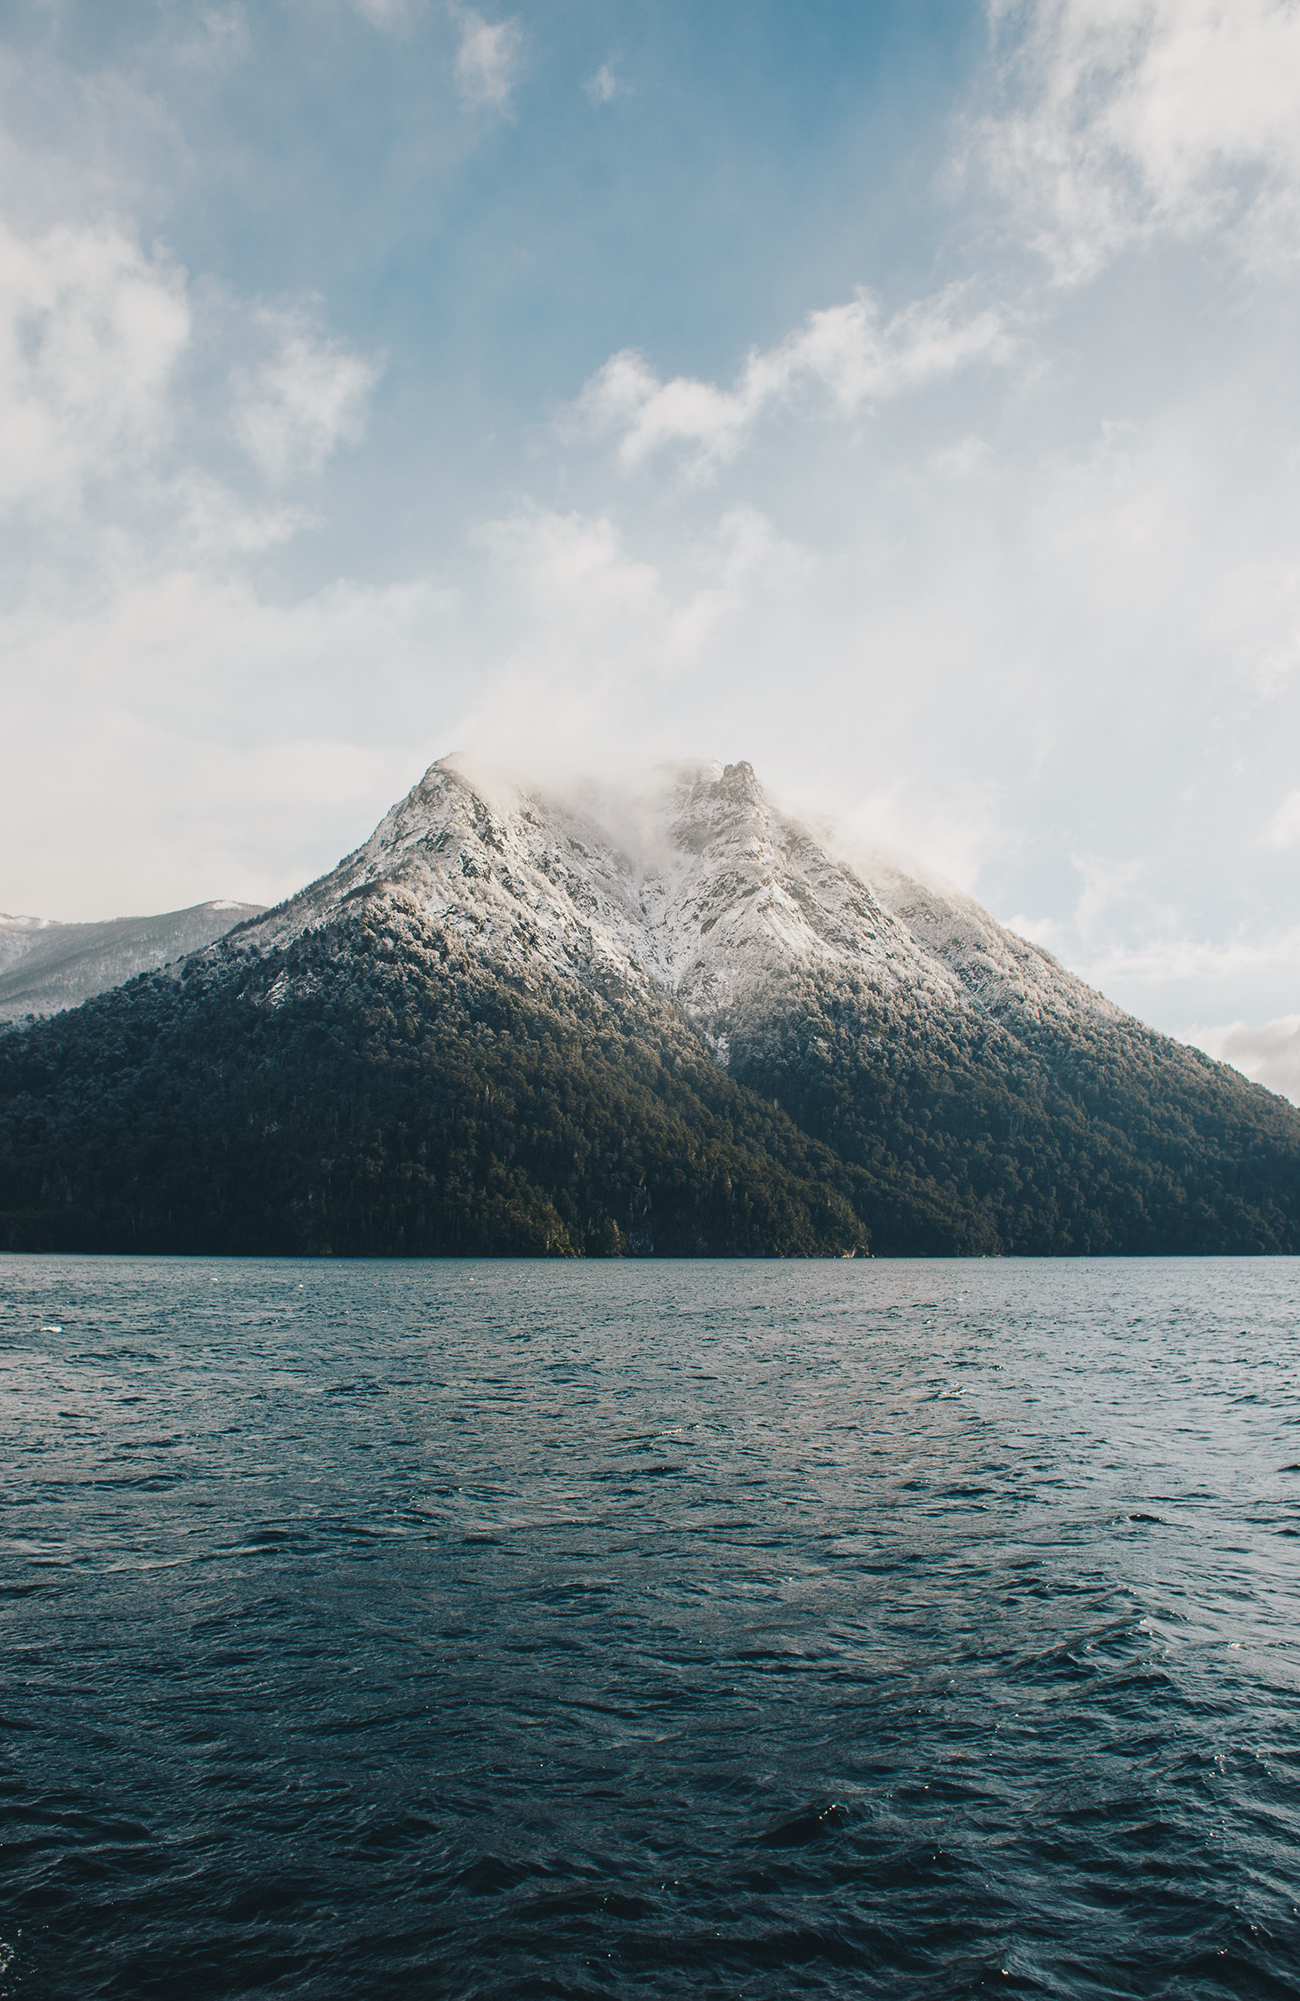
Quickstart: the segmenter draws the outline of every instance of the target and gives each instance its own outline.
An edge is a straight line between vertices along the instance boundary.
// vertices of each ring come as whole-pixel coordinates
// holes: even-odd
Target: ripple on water
[[[0,1994],[37,1997],[637,1996],[1279,1995],[1300,1993],[1300,1749],[1297,1261],[884,1264],[333,1264],[13,1258],[0,1261],[4,1884]]]

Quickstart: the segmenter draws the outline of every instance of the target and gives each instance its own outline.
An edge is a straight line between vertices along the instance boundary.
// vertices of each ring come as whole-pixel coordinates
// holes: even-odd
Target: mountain
[[[84,1000],[213,942],[237,924],[261,913],[262,907],[218,900],[151,917],[132,917],[93,923],[75,923],[0,914],[0,1021],[50,1014],[78,1006]]]
[[[1221,1065],[1140,1025],[972,903],[882,866],[857,871],[767,799],[749,766],[683,765],[659,773],[636,795],[555,798],[442,761],[389,813],[366,844],[318,882],[204,949],[66,1014],[0,1038],[0,1239],[13,1247],[324,1253],[884,1254],[1294,1251],[1300,1248],[1300,1111]]]

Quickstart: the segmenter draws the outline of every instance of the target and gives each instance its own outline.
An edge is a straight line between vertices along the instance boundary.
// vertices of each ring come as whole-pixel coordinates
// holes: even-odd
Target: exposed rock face
[[[81,1004],[84,1000],[211,943],[239,923],[260,914],[262,906],[217,900],[160,915],[92,923],[69,923],[0,914],[0,1021],[52,1014]]]
[[[12,1242],[260,1250],[828,1253],[837,1250],[996,1253],[1300,1250],[1300,1113],[1222,1066],[1141,1026],[967,899],[884,868],[855,869],[768,801],[749,766],[684,765],[657,772],[636,795],[559,798],[470,774],[451,759],[434,766],[361,847],[318,882],[199,952],[66,1018],[56,1040],[36,1028],[0,1047],[0,1208]]]
[[[691,1018],[706,1027],[752,1002],[774,977],[849,972],[883,991],[905,989],[947,1007],[1010,1005],[1118,1013],[1039,949],[1005,931],[968,899],[944,896],[886,868],[869,882],[766,800],[750,765],[686,764],[654,774],[637,798],[564,802],[476,780],[444,759],[389,813],[366,844],[323,878],[246,930],[245,944],[278,943],[326,924],[355,897],[400,890],[428,917],[500,964],[533,965],[581,979],[597,968],[635,982],[644,978],[675,997]]]
[[[788,1001],[801,984],[823,991],[842,982],[937,1013],[980,1017],[1019,1028],[1121,1022],[1125,1016],[1041,949],[1001,927],[969,897],[923,884],[884,864],[859,872],[769,802],[749,765],[684,764],[657,771],[634,797],[557,800],[499,781],[485,785],[449,759],[434,765],[359,849],[328,875],[244,930],[243,945],[253,951],[329,925],[354,900],[401,892],[428,920],[495,964],[568,978],[617,977],[634,987],[647,981],[673,997],[716,1048]]]

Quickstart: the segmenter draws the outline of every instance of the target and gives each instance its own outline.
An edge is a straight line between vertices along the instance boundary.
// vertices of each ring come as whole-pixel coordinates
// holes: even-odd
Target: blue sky
[[[1300,1003],[1300,692],[1300,283],[1300,6],[1289,0],[873,0],[872,4],[448,4],[448,0],[8,0],[0,9],[0,625],[7,773],[0,809],[0,908],[74,918],[289,891],[354,845],[432,756],[461,746],[550,773],[689,755],[747,756],[789,803],[959,882],[1136,1011],[1286,1082]]]

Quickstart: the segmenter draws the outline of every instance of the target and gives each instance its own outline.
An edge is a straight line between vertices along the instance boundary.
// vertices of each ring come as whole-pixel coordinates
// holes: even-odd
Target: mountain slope
[[[69,923],[0,914],[0,1021],[57,1013],[138,975],[208,945],[237,924],[260,914],[261,906],[218,900],[151,917],[126,918],[94,923]]]
[[[884,869],[857,873],[767,801],[748,766],[686,766],[658,774],[639,797],[557,802],[440,763],[329,876],[182,963],[0,1042],[0,1231],[16,1246],[230,1250],[760,1253],[1300,1250],[1300,1113],[1232,1072],[1145,1029],[971,904]]]
[[[190,962],[178,980],[158,973],[0,1045],[0,1239],[10,1247],[373,1254],[631,1252],[820,1255],[867,1245],[849,1193],[858,1177],[724,1075],[671,1007],[654,998],[496,976],[451,935],[431,930],[411,901],[384,891],[271,950],[215,951]]]

